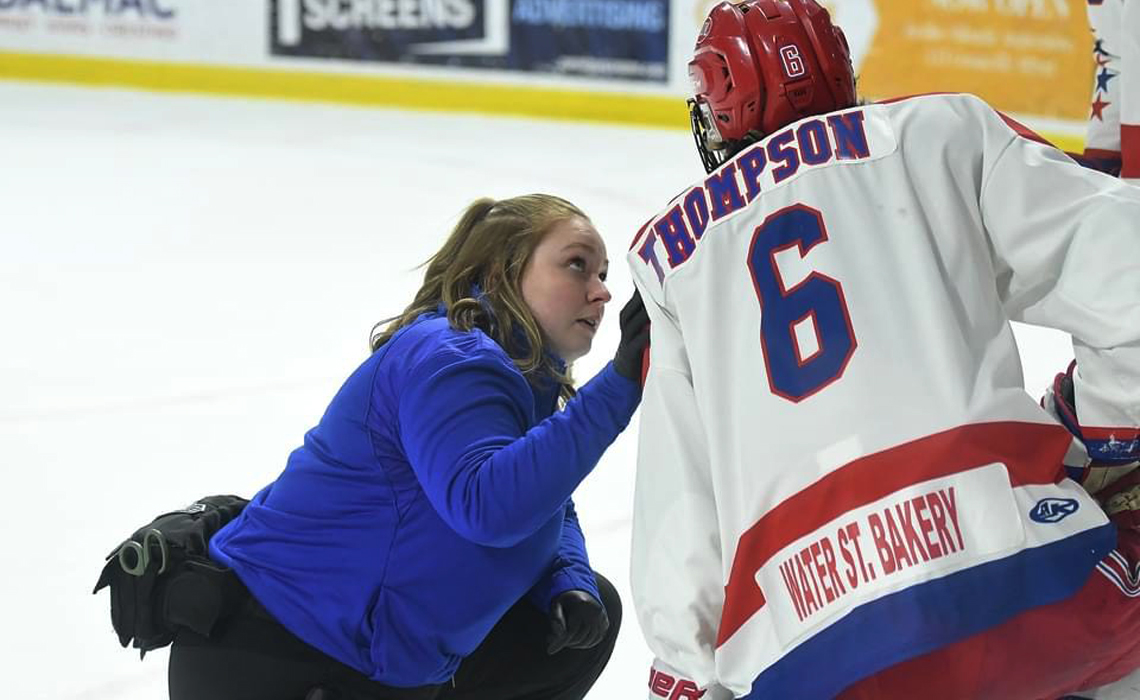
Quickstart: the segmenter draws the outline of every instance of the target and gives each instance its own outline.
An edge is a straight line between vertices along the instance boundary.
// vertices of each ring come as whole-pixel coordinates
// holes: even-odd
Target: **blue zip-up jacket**
[[[443,314],[431,312],[398,332],[347,379],[316,427],[309,431],[277,480],[259,492],[239,517],[213,536],[209,551],[216,561],[232,568],[261,604],[300,639],[379,682],[401,687],[445,683],[509,608],[524,596],[545,612],[556,594],[577,588],[599,596],[570,495],[628,423],[640,398],[640,388],[607,365],[558,413],[556,383],[535,389],[522,375],[501,347],[481,331],[452,330]]]

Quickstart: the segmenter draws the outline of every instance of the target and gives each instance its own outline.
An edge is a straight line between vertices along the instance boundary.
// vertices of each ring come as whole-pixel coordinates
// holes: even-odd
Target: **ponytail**
[[[465,313],[470,305],[461,303],[465,301],[479,305],[474,299],[466,298],[448,301],[445,297],[444,280],[448,266],[457,259],[465,244],[470,240],[472,232],[496,205],[496,201],[490,198],[480,198],[468,206],[441,248],[417,268],[425,268],[424,281],[413,300],[400,315],[382,320],[373,326],[370,336],[370,347],[373,352],[385,343],[400,329],[414,321],[419,315],[434,310],[443,302],[446,306],[463,305]]]
[[[442,304],[446,308],[450,326],[461,331],[482,330],[506,351],[520,371],[533,382],[547,376],[560,384],[563,400],[575,394],[569,374],[556,366],[546,351],[541,330],[521,292],[521,278],[534,250],[548,231],[557,223],[574,217],[589,218],[571,203],[552,195],[532,194],[499,201],[483,197],[469,205],[440,249],[420,267],[426,268],[423,283],[412,301],[401,314],[377,323],[370,334],[370,347],[375,351],[422,314],[434,311]],[[475,298],[476,289],[481,290],[480,298]]]

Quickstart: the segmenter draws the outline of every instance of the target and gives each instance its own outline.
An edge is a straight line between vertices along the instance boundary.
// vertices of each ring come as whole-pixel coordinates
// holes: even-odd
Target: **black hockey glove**
[[[550,632],[547,637],[547,652],[552,655],[565,648],[576,649],[589,649],[601,642],[609,628],[609,620],[604,606],[590,593],[580,590],[570,590],[560,594],[552,601],[549,614],[550,624]]]
[[[236,496],[208,496],[184,509],[163,514],[137,531],[108,555],[94,592],[109,586],[112,625],[123,648],[131,644],[143,653],[168,645],[179,628],[187,627],[205,636],[222,616],[228,613],[240,590],[240,584],[230,570],[216,564],[208,558],[207,544],[211,536],[240,513],[249,501]]]
[[[650,324],[648,315],[639,292],[635,291],[633,295],[621,310],[619,318],[621,337],[614,359],[614,369],[622,376],[640,383],[643,369],[643,356],[649,343]]]

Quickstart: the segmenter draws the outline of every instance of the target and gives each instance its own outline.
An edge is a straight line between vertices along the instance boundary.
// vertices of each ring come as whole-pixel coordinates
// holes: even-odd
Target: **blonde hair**
[[[559,395],[564,401],[575,395],[570,373],[557,367],[546,351],[542,332],[521,292],[522,275],[536,247],[555,224],[574,217],[588,218],[578,207],[559,197],[543,194],[530,194],[499,201],[484,197],[470,204],[441,248],[420,267],[426,267],[423,283],[413,300],[399,316],[383,320],[373,327],[370,343],[373,352],[423,313],[434,311],[441,303],[447,308],[447,317],[452,327],[466,332],[478,327],[503,348],[521,372],[532,382],[548,376],[561,385]],[[475,299],[472,291],[477,285],[483,297]]]

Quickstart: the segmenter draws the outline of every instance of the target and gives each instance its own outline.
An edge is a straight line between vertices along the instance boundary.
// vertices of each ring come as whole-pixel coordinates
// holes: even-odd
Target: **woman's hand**
[[[635,291],[620,313],[619,319],[621,338],[613,361],[615,370],[624,377],[640,383],[642,376],[642,366],[644,351],[648,347],[650,327],[649,318],[639,291]]]
[[[604,638],[609,626],[609,620],[604,605],[589,593],[581,590],[569,590],[560,594],[552,601],[549,616],[551,627],[547,639],[547,654],[554,654],[564,648],[579,649],[588,649],[598,644]]]

